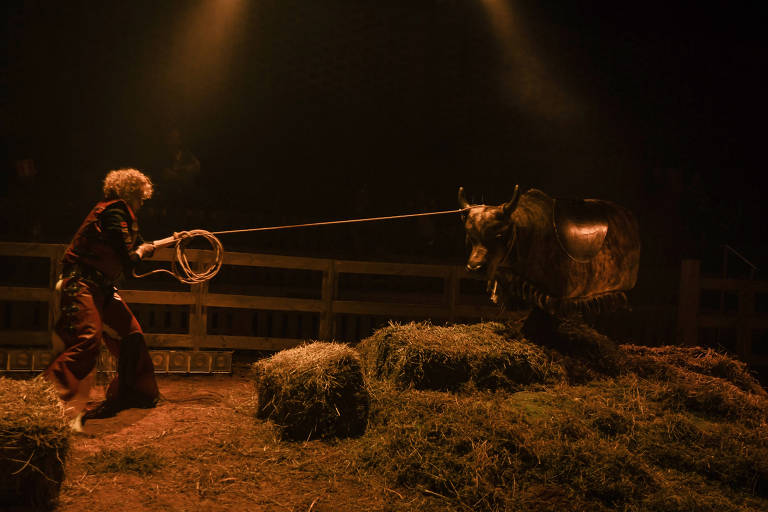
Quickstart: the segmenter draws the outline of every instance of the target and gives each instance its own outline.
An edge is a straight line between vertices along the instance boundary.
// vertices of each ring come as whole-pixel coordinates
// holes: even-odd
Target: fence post
[[[460,267],[453,266],[444,282],[446,289],[446,305],[449,310],[449,322],[456,322],[456,309],[460,288],[460,279],[459,275],[460,271]]]
[[[58,313],[59,301],[59,294],[56,290],[56,286],[61,272],[60,266],[60,262],[64,252],[64,248],[58,248],[55,252],[49,259],[50,264],[49,271],[49,282],[50,296],[48,304],[48,331],[51,335],[51,347],[53,347],[54,339],[54,331],[56,318]]]
[[[327,267],[323,272],[321,298],[323,305],[323,309],[320,320],[318,337],[322,340],[331,341],[334,336],[334,327],[333,302],[336,293],[337,285],[337,275],[335,269],[335,261],[330,260]]]
[[[190,292],[195,296],[195,301],[189,323],[189,330],[192,340],[193,350],[198,351],[203,344],[207,333],[207,310],[206,301],[209,281],[200,283],[190,284]],[[204,265],[200,262],[191,263],[197,271]]]
[[[680,282],[678,300],[678,326],[679,342],[683,345],[693,346],[698,344],[698,320],[700,289],[700,260],[682,260],[681,267]]]
[[[738,315],[737,352],[743,361],[750,361],[752,353],[752,317],[755,312],[755,293],[753,285],[753,281],[743,281],[738,293]]]

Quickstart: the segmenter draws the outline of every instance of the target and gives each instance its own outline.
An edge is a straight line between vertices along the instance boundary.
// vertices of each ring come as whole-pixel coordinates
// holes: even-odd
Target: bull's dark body
[[[629,210],[609,201],[590,200],[591,205],[601,211],[607,228],[602,244],[589,259],[575,258],[567,252],[562,240],[559,241],[554,216],[554,200],[542,191],[532,188],[520,196],[512,212],[505,211],[505,205],[493,206],[472,206],[467,215],[465,226],[474,247],[467,266],[473,269],[486,268],[489,288],[494,290],[495,298],[504,303],[511,295],[554,313],[583,309],[599,302],[609,308],[624,302],[624,292],[635,286],[639,265],[640,243],[638,226],[635,217]]]
[[[637,222],[630,211],[612,202],[593,200],[603,207],[608,225],[606,236],[600,250],[588,262],[580,262],[570,258],[558,242],[553,227],[553,200],[543,192],[533,189],[522,195],[517,207],[510,217],[517,229],[518,238],[510,258],[503,262],[503,267],[527,279],[549,295],[560,298],[588,297],[614,291],[625,291],[633,288],[636,282],[639,262],[640,244]]]

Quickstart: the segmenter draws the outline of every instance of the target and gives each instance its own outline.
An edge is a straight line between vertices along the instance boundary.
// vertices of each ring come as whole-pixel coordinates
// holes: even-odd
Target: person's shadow
[[[148,409],[135,408],[122,410],[113,417],[98,419],[90,419],[85,422],[81,434],[93,438],[118,433],[139,423],[156,409],[160,408],[164,405],[160,402],[156,407]]]

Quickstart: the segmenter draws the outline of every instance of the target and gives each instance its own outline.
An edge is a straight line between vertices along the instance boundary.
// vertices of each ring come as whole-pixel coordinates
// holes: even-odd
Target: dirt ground
[[[326,441],[292,442],[279,440],[275,427],[254,417],[254,392],[244,367],[236,367],[232,375],[157,375],[163,399],[155,409],[122,411],[116,417],[86,422],[84,433],[75,436],[66,465],[66,478],[61,489],[59,511],[210,511],[366,511],[389,510],[396,500],[398,509],[408,508],[407,501],[417,498],[400,489],[389,489],[369,478],[358,477],[350,468],[343,443]],[[96,386],[92,398],[103,396],[103,387]]]

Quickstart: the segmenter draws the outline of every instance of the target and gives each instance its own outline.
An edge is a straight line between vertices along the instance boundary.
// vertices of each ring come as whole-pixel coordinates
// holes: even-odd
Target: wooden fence
[[[699,260],[682,260],[678,309],[678,329],[681,342],[687,345],[705,345],[725,348],[753,366],[768,366],[768,281],[701,276]]]
[[[307,339],[357,341],[391,319],[402,321],[428,319],[437,323],[509,318],[513,313],[504,312],[489,302],[481,276],[467,274],[461,266],[352,261],[231,252],[225,252],[221,273],[211,281],[194,285],[181,285],[170,277],[130,281],[131,288],[119,292],[131,306],[145,329],[148,346],[156,348],[279,350],[295,346]],[[55,285],[60,271],[59,262],[66,246],[57,244],[21,243],[0,243],[0,283],[0,346],[49,347],[55,311]],[[167,266],[176,256],[172,249],[160,249],[147,263]],[[211,252],[191,249],[186,252],[190,261],[202,265],[212,257]]]

